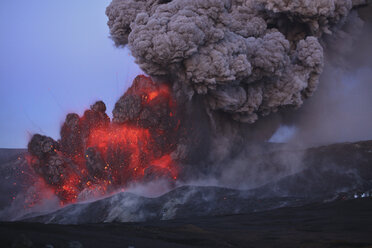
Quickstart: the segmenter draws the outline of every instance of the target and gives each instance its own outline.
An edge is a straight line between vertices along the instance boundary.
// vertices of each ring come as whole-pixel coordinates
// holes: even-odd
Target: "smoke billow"
[[[167,182],[166,189],[172,188],[178,179],[181,184],[190,181],[242,189],[261,187],[273,181],[298,173],[306,167],[302,160],[304,155],[303,151],[286,151],[262,142],[268,140],[281,124],[293,126],[292,141],[305,140],[315,143],[321,138],[332,140],[323,131],[333,130],[338,121],[351,126],[342,116],[343,110],[365,115],[366,109],[354,110],[355,105],[344,103],[353,98],[368,99],[370,88],[366,80],[371,71],[359,74],[350,81],[359,79],[363,87],[347,92],[341,84],[350,73],[367,64],[357,62],[364,55],[353,52],[356,44],[362,43],[365,48],[370,40],[365,34],[364,21],[371,21],[366,13],[359,15],[358,10],[367,4],[367,0],[310,0],[294,1],[272,0],[113,0],[106,10],[111,37],[117,46],[128,46],[142,70],[152,77],[138,76],[128,90],[116,103],[111,121],[106,112],[106,105],[102,102],[97,102],[81,116],[73,113],[68,114],[61,130],[61,139],[56,141],[48,137],[35,134],[28,145],[30,155],[29,162],[36,173],[63,204],[88,199],[90,194],[105,195],[137,183],[150,184],[157,180]],[[290,111],[299,107],[316,92],[320,81],[321,92],[306,102],[303,111],[296,112]],[[330,111],[337,117],[327,121]],[[368,100],[359,103],[364,106],[371,106]],[[363,122],[368,122],[370,118],[358,118]],[[323,130],[315,135],[313,129]],[[256,146],[255,140],[262,143]]]
[[[113,0],[106,10],[111,37],[117,46],[128,46],[141,69],[157,81],[166,81],[173,85],[174,94],[179,103],[183,103],[191,120],[182,124],[187,125],[194,122],[197,129],[207,130],[196,135],[201,136],[209,150],[209,155],[198,156],[199,172],[204,169],[213,177],[216,168],[220,183],[227,186],[246,185],[252,187],[266,183],[277,176],[290,174],[301,169],[301,155],[295,158],[281,157],[268,161],[263,157],[266,147],[262,148],[262,141],[267,141],[281,124],[293,127],[292,142],[309,144],[343,141],[323,134],[332,129],[338,121],[348,125],[347,116],[343,118],[331,118],[330,112],[339,112],[333,115],[340,117],[346,109],[351,112],[356,106],[347,102],[359,94],[361,89],[368,89],[367,84],[348,94],[336,79],[336,75],[340,78],[347,74],[345,67],[355,72],[361,65],[350,66],[350,61],[356,62],[362,55],[354,53],[355,47],[365,35],[368,18],[368,0],[339,0],[293,1],[271,0],[177,0],[167,1]],[[195,143],[180,141],[177,148],[189,157],[194,153],[189,151]],[[353,113],[367,114],[368,100],[360,104],[365,107]],[[206,119],[193,117],[193,113],[205,111]],[[283,165],[280,174],[267,163]],[[291,111],[300,107],[305,103],[303,111]],[[322,91],[316,94],[318,86]],[[369,118],[358,118],[363,121]],[[258,140],[260,145],[255,147]],[[363,95],[368,95],[368,90]]]
[[[317,88],[324,64],[324,51],[329,40],[343,40],[348,36],[347,31],[353,30],[352,25],[357,25],[362,22],[352,9],[367,2],[347,0],[312,1],[252,0],[248,1],[236,0],[199,0],[185,1],[181,0],[163,1],[113,0],[106,10],[111,36],[117,46],[128,45],[141,69],[154,78],[165,78],[172,82],[178,94],[191,98],[194,94],[202,95],[208,112],[225,113],[234,120],[246,123],[254,123],[258,118],[288,107],[296,108],[302,105],[304,100],[310,97]]]
[[[360,16],[364,22],[362,28],[360,23],[356,24],[361,28],[352,28],[354,25],[347,25],[347,32],[340,30],[339,34],[344,38],[333,41],[332,46],[328,46],[326,53],[325,68],[320,80],[321,83],[318,90],[311,99],[305,103],[302,109],[295,116],[292,124],[296,126],[297,130],[289,142],[310,146],[340,142],[366,140],[372,138],[372,133],[370,124],[372,121],[372,101],[371,97],[372,91],[372,86],[371,82],[372,74],[372,48],[371,44],[372,34],[372,5],[358,10]],[[328,40],[333,37],[329,36]]]

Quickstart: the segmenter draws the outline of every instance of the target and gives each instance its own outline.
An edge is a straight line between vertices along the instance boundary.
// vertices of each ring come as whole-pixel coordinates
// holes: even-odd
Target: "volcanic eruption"
[[[61,130],[61,139],[56,141],[51,138],[37,134],[33,136],[28,146],[30,155],[29,160],[36,173],[43,178],[48,186],[52,188],[63,204],[74,202],[83,191],[91,191],[96,194],[105,194],[126,186],[130,183],[138,181],[145,181],[162,178],[168,179],[170,183],[178,178],[178,170],[170,154],[174,151],[180,123],[176,109],[176,103],[172,97],[168,86],[156,84],[147,76],[138,76],[128,90],[119,100],[116,104],[113,113],[112,123],[106,113],[106,105],[101,101],[96,102],[80,117],[75,113],[68,114]]]
[[[364,24],[354,9],[368,3],[363,0],[318,0],[314,1],[244,0],[113,0],[106,10],[111,37],[116,46],[128,46],[138,65],[149,76],[139,75],[128,90],[116,103],[112,120],[107,116],[105,103],[98,101],[81,117],[76,114],[68,114],[61,130],[61,139],[56,141],[51,138],[37,134],[33,136],[28,146],[30,163],[36,172],[64,203],[74,202],[86,191],[101,195],[127,186],[131,183],[163,178],[171,184],[176,180],[196,171],[211,172],[205,167],[198,167],[201,161],[209,160],[209,167],[220,156],[230,155],[239,144],[236,139],[242,143],[267,140],[278,127],[278,122],[266,116],[299,107],[316,91],[326,58],[334,49],[333,44],[349,37],[347,32],[353,32]],[[218,145],[229,152],[219,154]],[[232,141],[221,144],[221,138]],[[196,160],[193,167],[185,166]]]
[[[212,113],[223,112],[236,121],[247,123],[253,123],[260,117],[287,107],[298,107],[316,90],[323,67],[324,59],[325,38],[332,35],[337,37],[347,22],[357,26],[361,22],[357,15],[352,14],[353,8],[367,1],[335,0],[298,1],[266,0],[199,0],[185,1],[179,0],[167,1],[113,0],[106,12],[112,38],[117,46],[128,45],[139,66],[148,74],[156,78],[169,78],[177,92],[190,98],[195,94],[204,95],[205,107]]]
[[[196,129],[204,129],[201,133],[211,151],[218,150],[222,143],[221,139],[229,141],[224,150],[231,150],[225,154],[236,153],[235,144],[245,144],[249,142],[262,142],[268,140],[282,123],[292,121],[285,114],[299,108],[317,89],[320,76],[327,61],[342,59],[346,52],[351,50],[354,40],[363,25],[363,21],[358,16],[357,9],[369,1],[335,0],[324,1],[240,0],[175,0],[169,1],[113,0],[106,10],[111,37],[118,47],[128,46],[139,67],[155,81],[168,81],[180,105],[192,105],[188,109],[188,119],[195,119],[199,122]],[[190,145],[185,144],[182,154],[191,154]]]

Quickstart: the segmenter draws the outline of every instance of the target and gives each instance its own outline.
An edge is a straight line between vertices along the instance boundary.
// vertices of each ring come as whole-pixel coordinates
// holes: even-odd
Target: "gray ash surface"
[[[70,205],[51,213],[36,213],[25,215],[22,219],[35,222],[69,224],[75,224],[109,222],[124,222],[162,220],[203,216],[211,216],[248,213],[267,210],[287,206],[301,206],[311,203],[329,202],[339,199],[351,199],[362,196],[372,196],[372,141],[351,143],[344,143],[308,149],[304,152],[300,150],[286,151],[280,150],[257,156],[265,156],[265,163],[260,163],[261,169],[266,171],[273,170],[280,174],[281,164],[275,163],[278,154],[292,155],[298,153],[304,153],[303,157],[304,165],[303,169],[295,173],[288,175],[255,188],[245,190],[210,186],[183,186],[175,189],[158,197],[146,197],[128,192],[123,192],[92,202],[84,202]]]
[[[287,247],[371,247],[372,243],[372,211],[372,199],[356,199],[347,201],[338,200],[332,203],[320,204],[315,204],[299,207],[289,207],[256,213],[236,215],[214,216],[181,219],[166,221],[156,221],[140,223],[110,223],[75,225],[64,225],[16,222],[11,223],[7,222],[0,223],[0,243],[2,247],[47,247],[46,244],[56,248],[65,247],[87,247],[91,248],[106,247],[134,247],[138,248],[147,247]]]
[[[126,191],[97,201],[74,204],[46,214],[29,214],[23,217],[23,222],[4,222],[0,224],[1,233],[0,242],[4,247],[19,247],[11,245],[22,243],[30,245],[21,247],[44,247],[48,244],[58,247],[68,247],[74,240],[82,247],[202,247],[260,247],[264,246],[289,247],[369,247],[372,243],[371,233],[372,181],[372,141],[335,144],[304,150],[285,150],[285,146],[279,145],[276,149],[273,144],[266,154],[256,154],[266,158],[266,164],[262,164],[264,170],[269,169],[280,172],[280,164],[274,164],[278,153],[288,155],[298,153],[303,153],[304,166],[302,170],[256,188],[245,190],[206,186],[183,186],[158,197],[144,197]],[[8,173],[6,169],[18,165],[18,157],[12,161],[1,165],[3,173]]]

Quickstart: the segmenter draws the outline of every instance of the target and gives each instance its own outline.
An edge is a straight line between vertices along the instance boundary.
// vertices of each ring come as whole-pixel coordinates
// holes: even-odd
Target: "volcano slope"
[[[75,245],[82,247],[177,247],[200,246],[231,247],[258,247],[265,246],[288,247],[367,247],[372,245],[371,231],[372,227],[371,197],[372,181],[372,141],[338,144],[308,149],[304,151],[284,151],[280,149],[263,155],[268,158],[266,166],[277,167],[274,159],[277,153],[303,153],[303,169],[297,172],[265,185],[248,190],[240,190],[217,187],[183,186],[156,198],[148,198],[125,192],[93,202],[74,204],[51,213],[27,215],[21,218],[22,222],[4,222],[0,224],[1,233],[0,242],[4,247],[44,247],[48,244],[58,247],[77,247]],[[6,172],[5,167],[12,167],[12,161],[2,165],[2,171]],[[19,164],[23,157],[19,156],[13,164]]]
[[[18,222],[0,223],[0,242],[2,247],[131,247],[371,247],[372,217],[372,200],[364,198],[323,204],[319,203],[300,207],[289,207],[256,213],[236,215],[215,216],[181,219],[166,221],[156,221],[137,223],[104,223],[98,224],[64,225]]]

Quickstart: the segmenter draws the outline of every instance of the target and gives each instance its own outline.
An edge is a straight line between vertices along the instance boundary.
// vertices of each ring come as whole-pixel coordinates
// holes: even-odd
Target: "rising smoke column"
[[[155,78],[167,78],[173,82],[175,91],[180,95],[190,98],[195,94],[202,95],[209,112],[222,112],[239,122],[254,123],[258,118],[288,107],[296,108],[302,105],[304,100],[312,95],[318,85],[324,62],[324,51],[327,45],[324,36],[333,36],[342,39],[346,36],[339,31],[351,19],[358,24],[358,15],[350,15],[355,7],[368,3],[363,0],[308,0],[294,1],[272,0],[154,0],[149,1],[135,0],[113,0],[106,10],[111,36],[117,46],[128,45],[139,66],[148,74]]]
[[[86,190],[111,191],[134,182],[163,178],[173,180],[178,178],[178,169],[174,165],[174,158],[179,159],[194,157],[200,161],[211,155],[214,161],[228,156],[229,145],[239,147],[248,140],[235,127],[247,127],[246,123],[262,126],[262,117],[289,107],[299,107],[317,88],[327,50],[341,39],[349,38],[348,32],[362,23],[353,9],[366,1],[336,0],[303,1],[255,0],[248,1],[230,0],[154,0],[148,1],[136,0],[114,0],[107,9],[111,36],[118,47],[128,45],[141,68],[153,78],[138,76],[128,90],[115,105],[112,123],[105,112],[106,108],[103,102],[96,102],[82,117],[73,113],[67,116],[61,130],[61,139],[57,142],[46,136],[34,135],[28,146],[31,157],[31,165],[39,176],[53,189],[62,202],[73,202]],[[244,143],[212,141],[207,140],[215,129],[202,128],[206,112],[213,124],[225,125],[232,133],[219,135],[220,139],[232,140],[232,136],[240,137]],[[202,168],[197,164],[190,171],[205,171],[210,174],[210,168]],[[161,84],[162,79],[173,85],[173,92],[168,84]],[[207,154],[209,146],[214,151],[212,155]]]

